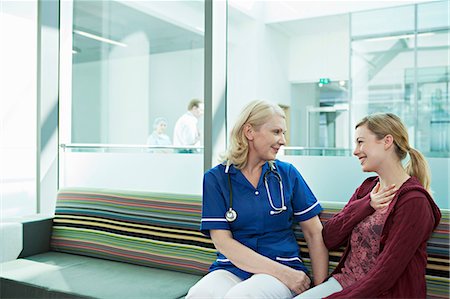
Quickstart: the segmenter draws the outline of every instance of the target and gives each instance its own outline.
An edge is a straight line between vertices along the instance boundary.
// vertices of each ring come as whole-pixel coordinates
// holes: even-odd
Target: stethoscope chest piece
[[[225,213],[225,217],[228,222],[232,222],[237,219],[237,214],[235,210],[231,208]]]

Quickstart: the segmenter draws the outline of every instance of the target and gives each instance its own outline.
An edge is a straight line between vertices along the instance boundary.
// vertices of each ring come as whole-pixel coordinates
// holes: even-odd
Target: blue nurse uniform
[[[281,178],[286,208],[283,212],[271,214],[270,212],[275,210],[271,207],[264,182],[264,175],[270,168],[268,161],[263,166],[260,178],[256,188],[248,181],[240,170],[230,166],[227,174],[225,165],[218,165],[205,173],[203,184],[203,204],[201,226],[201,230],[204,234],[209,235],[209,229],[230,230],[235,240],[264,256],[295,269],[309,273],[301,258],[299,248],[292,227],[294,223],[307,220],[319,214],[322,208],[310,189],[298,171],[292,164],[276,160],[274,165]],[[218,251],[216,261],[210,266],[210,271],[221,269],[229,271],[243,279],[249,278],[252,274],[236,267],[222,254]],[[278,209],[282,208],[282,203],[280,183],[275,174],[271,172],[267,175],[268,187],[273,204]],[[225,218],[225,213],[230,209],[228,175],[230,175],[233,198],[232,207],[237,213],[236,221],[228,222]]]

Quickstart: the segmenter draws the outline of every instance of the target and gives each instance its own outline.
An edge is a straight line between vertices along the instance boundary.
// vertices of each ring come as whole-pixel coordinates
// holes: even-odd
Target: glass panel
[[[148,190],[161,192],[200,193],[203,172],[202,161],[203,104],[197,105],[199,110],[188,112],[188,105],[193,98],[203,100],[204,42],[204,1],[97,1],[75,0],[73,4],[73,44],[71,124],[70,137],[62,138],[71,142],[61,146],[61,186],[91,186],[95,187]],[[190,123],[196,123],[195,140],[201,143],[180,145],[184,149],[174,148],[174,129],[178,119],[187,115]],[[169,158],[171,163],[182,161],[192,165],[193,169],[188,167],[179,171],[180,178],[167,179],[173,167],[159,166]],[[182,181],[187,176],[186,184],[178,184],[176,188],[167,185]],[[191,155],[176,155],[179,151]]]
[[[353,38],[380,35],[389,35],[395,32],[406,32],[414,30],[414,5],[410,5],[406,6],[401,6],[393,8],[381,9],[366,11],[351,14],[351,32]]]
[[[399,115],[407,125],[412,145],[423,150],[423,142],[431,149],[426,152],[433,178],[432,189],[441,208],[448,208],[448,154],[430,150],[445,144],[446,129],[441,127],[426,140],[421,137],[425,134],[424,120],[428,119],[428,134],[433,126],[442,125],[443,115],[436,111],[448,111],[448,34],[441,24],[448,21],[448,10],[440,4],[429,3],[443,11],[433,16],[438,19],[431,25],[425,25],[421,19],[419,5],[419,23],[428,31],[416,31],[416,5],[400,6],[348,14],[306,19],[293,19],[292,8],[284,17],[290,21],[267,21],[263,12],[270,8],[281,14],[285,5],[272,1],[269,8],[262,1],[250,1],[243,7],[243,1],[228,1],[228,44],[227,123],[230,131],[241,108],[252,99],[266,99],[281,105],[287,114],[288,132],[288,144],[279,155],[279,159],[293,162],[300,170],[320,200],[344,201],[364,178],[373,174],[361,172],[359,163],[352,155],[354,124],[369,113],[390,111]],[[334,171],[328,178],[323,170],[331,167]],[[299,11],[307,7],[298,2]],[[431,13],[429,7],[422,10]]]
[[[145,144],[149,136],[158,125],[154,125],[156,118],[163,118],[166,125],[163,131],[172,141],[174,126],[179,116],[186,112],[189,101],[193,98],[203,99],[203,31],[204,9],[202,1],[86,1],[74,0],[73,46],[72,143]]]
[[[449,98],[450,66],[450,54],[449,45],[450,35],[448,30],[434,32],[430,35],[418,37],[418,65],[417,74],[419,115],[418,138],[417,146],[429,155],[438,156],[450,156],[450,111]],[[413,75],[412,70],[405,79],[411,83],[411,79]]]
[[[346,148],[348,144],[349,123],[347,81],[332,82],[324,78],[318,84],[314,84],[316,87],[316,93],[315,106],[307,106],[308,131],[306,132],[307,138],[307,147],[332,148]]]
[[[393,112],[403,119],[408,128],[413,145],[415,122],[414,98],[411,94],[414,90],[405,84],[405,75],[409,70],[414,69],[414,51],[415,43],[414,34],[396,34],[399,28],[392,23],[387,21],[382,30],[375,28],[364,33],[368,36],[364,39],[357,39],[352,42],[351,72],[352,76],[352,125],[368,114],[378,112]],[[352,23],[352,30],[361,26],[368,20],[378,20],[379,13],[384,12],[383,20],[391,20],[388,16],[401,10],[405,13],[394,22],[402,28],[409,28],[414,19],[414,6],[379,10],[374,12],[356,13]],[[383,31],[384,36],[377,35]],[[401,20],[403,25],[397,24]]]
[[[144,150],[129,149],[118,151],[102,148],[91,147],[89,148],[67,149],[60,155],[64,170],[61,176],[61,187],[78,187],[101,188],[124,190],[137,190],[163,193],[194,194],[198,195],[202,194],[203,156],[198,154],[183,155],[160,153],[149,154]]]
[[[439,28],[445,28],[449,26],[450,22],[449,18],[450,2],[448,1],[440,1],[436,2],[428,3],[418,5],[418,32],[422,31]]]
[[[36,213],[36,154],[37,148],[36,129],[37,102],[36,98],[37,90],[37,1],[18,2],[14,1],[1,1],[0,8],[0,87],[1,94],[0,99],[0,193],[0,221],[12,217],[17,217]]]

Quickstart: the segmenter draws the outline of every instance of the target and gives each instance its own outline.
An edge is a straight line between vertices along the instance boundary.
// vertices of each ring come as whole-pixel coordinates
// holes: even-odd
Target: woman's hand
[[[310,288],[311,279],[305,274],[305,272],[289,268],[288,267],[289,271],[284,271],[283,276],[278,278],[289,288],[289,289],[297,294],[299,294],[305,291]]]
[[[380,188],[380,182],[378,182],[371,192],[370,194],[371,202],[370,200],[370,205],[376,210],[381,209],[389,205],[398,189],[396,187],[395,189],[395,184],[390,185],[386,187]]]

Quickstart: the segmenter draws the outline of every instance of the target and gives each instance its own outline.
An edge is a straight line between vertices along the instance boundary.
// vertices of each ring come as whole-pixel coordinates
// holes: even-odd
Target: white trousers
[[[260,299],[267,298],[287,298],[291,299],[293,295],[287,286],[274,277],[267,274],[255,274],[246,280],[242,280],[237,276],[226,270],[216,270],[206,275],[191,288],[187,294],[186,299],[198,299],[202,298],[213,299],[219,299],[223,298],[227,299],[236,298],[256,298]]]
[[[295,299],[312,299],[323,298],[340,291],[344,289],[342,287],[337,280],[332,277],[329,278],[329,279],[321,284],[314,287],[302,293],[294,298]]]

